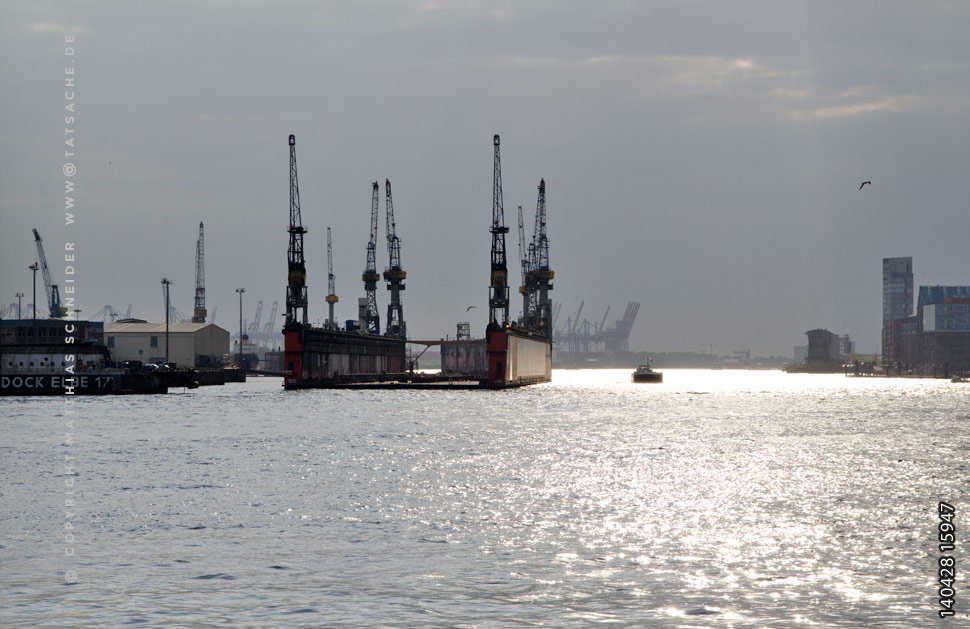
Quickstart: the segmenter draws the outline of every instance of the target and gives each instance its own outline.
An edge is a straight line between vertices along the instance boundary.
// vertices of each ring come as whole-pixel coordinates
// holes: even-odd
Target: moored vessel
[[[649,362],[648,363],[639,365],[636,370],[632,373],[631,378],[633,383],[662,383],[663,379],[662,372],[653,370]]]

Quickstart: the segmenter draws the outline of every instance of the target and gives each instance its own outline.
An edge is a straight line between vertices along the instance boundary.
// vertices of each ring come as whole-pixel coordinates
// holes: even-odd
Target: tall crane
[[[295,142],[295,137],[292,133],[289,137],[290,163],[290,220],[288,230],[289,236],[288,259],[288,278],[286,298],[286,326],[297,324],[307,325],[308,316],[307,309],[308,300],[306,282],[306,272],[303,247],[303,238],[306,231],[302,225],[299,196]]]
[[[536,216],[536,221],[538,228],[538,235],[536,243],[535,282],[537,294],[536,311],[539,326],[550,338],[552,334],[551,313],[551,304],[549,300],[548,291],[553,289],[552,280],[555,274],[550,268],[549,255],[549,244],[546,229],[546,200],[544,179],[540,179]]]
[[[263,305],[263,300],[258,300],[257,306],[254,318],[252,323],[249,327],[250,335],[254,337],[260,333],[260,325],[262,313]]]
[[[376,180],[372,185],[372,196],[370,226],[370,235],[366,250],[366,265],[362,277],[364,283],[366,298],[365,312],[363,318],[363,331],[374,334],[380,334],[380,328],[379,313],[377,308],[376,295],[377,282],[381,279],[376,269],[376,242],[378,226],[379,192],[379,185]]]
[[[199,236],[197,241],[196,260],[196,276],[195,289],[194,310],[192,320],[193,323],[205,323],[207,313],[205,302],[205,284],[204,261],[204,227],[202,222],[200,222],[199,229]]]
[[[529,265],[529,261],[528,250],[525,243],[525,236],[522,205],[518,205],[518,241],[521,271],[521,283],[519,291],[523,299],[523,303],[521,319],[523,323],[528,321],[531,315],[530,306],[530,297],[528,285]]]
[[[262,330],[264,335],[270,335],[275,332],[276,318],[278,310],[278,301],[274,300],[271,309],[269,317]],[[213,322],[214,324],[215,311],[214,309],[213,316]]]
[[[325,299],[328,304],[329,314],[326,327],[330,329],[335,329],[338,327],[334,316],[334,305],[340,300],[335,292],[335,277],[333,272],[332,253],[331,228],[328,225],[327,230],[327,250],[328,272],[328,293]]]
[[[62,318],[66,313],[66,309],[61,307],[61,303],[58,286],[52,282],[51,276],[44,251],[41,238],[36,227],[33,232],[38,253],[38,257],[46,290],[48,304],[51,318]]]
[[[399,292],[405,289],[406,272],[401,268],[400,247],[400,241],[396,233],[391,187],[390,181],[386,179],[385,184],[386,208],[386,233],[389,257],[389,265],[383,275],[391,294],[388,308],[386,334],[393,337],[406,338],[406,326]]]
[[[496,133],[493,138],[494,155],[493,162],[493,205],[492,224],[489,231],[492,235],[489,310],[490,325],[494,323],[503,326],[508,325],[509,296],[508,291],[508,276],[505,245],[505,235],[510,230],[505,226],[502,193],[500,147],[500,136]]]

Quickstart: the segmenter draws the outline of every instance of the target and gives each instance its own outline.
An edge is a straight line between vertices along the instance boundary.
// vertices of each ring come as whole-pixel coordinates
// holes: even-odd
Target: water
[[[159,396],[61,399],[1,399],[3,430],[0,445],[0,625],[9,626],[585,626],[597,624],[668,627],[938,626],[937,503],[945,499],[957,508],[957,616],[948,625],[966,623],[968,604],[970,386],[932,380],[888,380],[757,372],[666,370],[663,385],[629,385],[629,371],[557,371],[551,384],[504,392],[387,391],[282,391],[276,378]]]

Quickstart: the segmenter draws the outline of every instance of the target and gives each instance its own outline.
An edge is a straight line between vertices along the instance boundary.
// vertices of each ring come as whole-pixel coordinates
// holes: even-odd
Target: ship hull
[[[488,375],[481,383],[484,387],[495,388],[509,388],[542,383],[551,381],[551,365],[552,345],[551,340],[547,337],[511,328],[502,328],[491,324],[486,331],[486,345],[488,361]]]
[[[326,388],[362,382],[375,382],[388,375],[404,373],[406,369],[405,343],[402,339],[335,330],[319,329],[292,323],[284,329],[284,389]]]

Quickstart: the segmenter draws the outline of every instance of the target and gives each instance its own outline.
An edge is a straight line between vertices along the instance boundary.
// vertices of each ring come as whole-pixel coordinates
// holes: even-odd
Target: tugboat
[[[647,363],[639,365],[636,370],[632,373],[632,383],[662,383],[663,379],[662,372],[652,370],[649,359]]]

